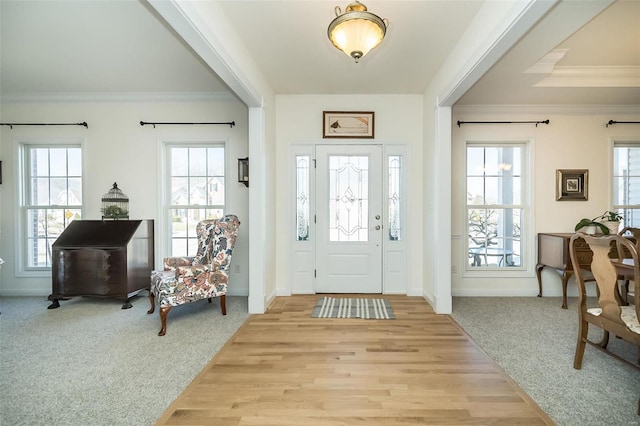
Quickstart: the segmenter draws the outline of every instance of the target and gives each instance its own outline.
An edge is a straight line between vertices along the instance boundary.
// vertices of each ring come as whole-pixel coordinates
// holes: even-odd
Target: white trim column
[[[266,196],[267,190],[266,185],[265,142],[265,113],[263,108],[253,107],[249,109],[249,166],[250,170],[249,197],[249,290],[248,307],[249,313],[264,313],[266,309],[266,263],[267,243]]]
[[[434,163],[434,174],[437,184],[432,186],[434,190],[434,205],[438,207],[433,212],[433,226],[429,228],[434,241],[438,242],[437,248],[432,248],[435,259],[433,263],[433,276],[435,283],[432,303],[434,310],[438,313],[452,313],[451,276],[451,222],[451,205],[451,191],[452,187],[451,164],[451,107],[438,106],[435,110],[435,138],[434,157],[438,159]]]

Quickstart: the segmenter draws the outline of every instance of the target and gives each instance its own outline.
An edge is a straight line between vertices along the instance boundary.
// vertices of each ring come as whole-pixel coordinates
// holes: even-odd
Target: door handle
[[[380,220],[381,216],[380,215],[376,215],[375,218],[376,220]]]
[[[380,230],[381,228],[381,226],[380,225],[376,225],[375,228],[376,230]]]

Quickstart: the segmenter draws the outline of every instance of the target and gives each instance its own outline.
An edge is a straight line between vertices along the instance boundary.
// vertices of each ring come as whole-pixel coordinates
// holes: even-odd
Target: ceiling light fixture
[[[388,20],[381,18],[374,14],[367,11],[367,7],[358,1],[354,3],[349,4],[343,14],[339,6],[335,7],[336,18],[330,24],[328,28],[328,37],[334,46],[349,56],[354,58],[356,63],[371,50],[379,45],[384,38],[388,24]]]

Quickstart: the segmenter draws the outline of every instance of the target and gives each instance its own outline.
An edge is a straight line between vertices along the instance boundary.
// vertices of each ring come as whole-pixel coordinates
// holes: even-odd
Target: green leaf
[[[574,230],[577,231],[582,228],[591,225],[595,224],[594,223],[591,219],[585,218],[584,218],[577,223]]]
[[[577,231],[584,227],[595,225],[596,226],[601,230],[604,235],[608,235],[610,232],[609,228],[605,225],[603,223],[595,221],[591,219],[586,218],[582,218],[576,225],[573,231]]]
[[[605,225],[601,223],[597,222],[594,223],[602,230],[602,231],[604,235],[608,235],[610,232],[609,228]]]

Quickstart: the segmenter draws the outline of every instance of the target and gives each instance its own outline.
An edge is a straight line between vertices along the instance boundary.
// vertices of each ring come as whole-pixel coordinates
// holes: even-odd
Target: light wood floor
[[[311,312],[319,295],[277,297],[264,315],[252,315],[170,407],[158,421],[158,425],[252,425],[256,426],[359,425],[449,425],[462,424],[485,425],[550,425],[554,422],[446,315],[436,315],[426,301],[420,297],[389,296],[397,320],[311,319]]]

